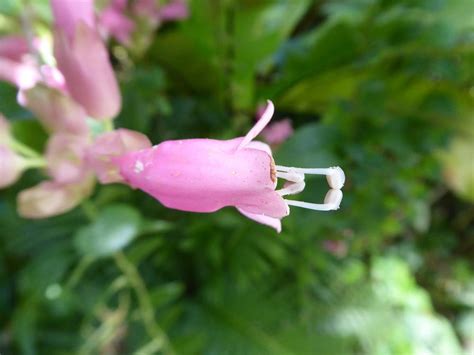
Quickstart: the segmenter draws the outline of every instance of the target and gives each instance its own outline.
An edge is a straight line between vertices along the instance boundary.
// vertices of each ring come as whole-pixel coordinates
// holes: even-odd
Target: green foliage
[[[472,20],[474,5],[470,0],[321,0],[195,0],[190,2],[191,18],[179,23],[165,24],[151,40],[151,47],[140,56],[121,47],[112,51],[121,82],[123,109],[115,125],[146,133],[155,144],[166,139],[205,137],[225,139],[243,135],[253,122],[257,105],[267,98],[276,102],[276,118],[291,117],[296,130],[292,137],[273,151],[277,165],[316,167],[340,165],[348,175],[341,209],[333,214],[294,209],[283,222],[282,235],[244,218],[230,207],[212,214],[194,214],[166,209],[149,196],[120,185],[99,186],[90,200],[66,215],[42,221],[27,221],[16,216],[15,195],[39,177],[29,173],[13,188],[0,191],[0,354],[13,354],[298,354],[453,355],[473,352],[474,273],[473,134],[474,26]],[[43,151],[46,136],[29,114],[15,103],[16,92],[4,83],[0,83],[0,111],[13,121],[15,137],[39,152]],[[21,31],[19,2],[8,0],[0,3],[0,32]],[[323,199],[327,183],[316,177],[309,179],[300,200],[317,202]],[[49,19],[46,0],[33,3],[43,30]],[[326,246],[328,241],[340,243],[342,250],[336,253]]]

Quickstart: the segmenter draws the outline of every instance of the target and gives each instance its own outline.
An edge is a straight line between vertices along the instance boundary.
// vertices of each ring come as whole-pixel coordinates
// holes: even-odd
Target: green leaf
[[[108,256],[126,247],[140,232],[141,217],[138,211],[132,207],[124,205],[113,205],[106,208],[101,212],[96,221],[88,226],[82,228],[75,234],[75,245],[79,252],[85,255],[95,257],[101,257]]]

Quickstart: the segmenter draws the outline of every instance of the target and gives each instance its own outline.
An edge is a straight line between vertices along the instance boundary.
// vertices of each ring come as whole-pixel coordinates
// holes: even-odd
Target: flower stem
[[[157,323],[155,319],[153,306],[151,302],[149,294],[145,284],[134,264],[130,262],[122,252],[117,252],[114,256],[115,263],[125,276],[128,282],[136,294],[142,319],[146,330],[149,336],[153,339],[154,349],[158,351],[161,349],[164,354],[173,354],[174,352],[171,347],[169,340],[166,334]]]
[[[27,159],[25,162],[25,168],[29,169],[30,168],[42,168],[46,167],[47,164],[45,159],[41,158],[30,158],[32,159]]]
[[[9,147],[18,153],[30,158],[41,159],[42,159],[42,156],[37,152],[26,145],[16,140],[12,139],[8,142]]]

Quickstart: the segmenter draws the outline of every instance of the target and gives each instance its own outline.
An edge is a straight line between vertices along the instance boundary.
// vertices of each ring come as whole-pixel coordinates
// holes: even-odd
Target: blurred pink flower
[[[88,114],[96,119],[109,119],[115,117],[120,110],[121,100],[119,89],[107,50],[95,26],[92,0],[51,0],[55,22],[54,51],[58,66],[66,81],[68,91],[73,98],[84,107]]]
[[[287,118],[280,121],[274,122],[268,125],[261,133],[262,137],[268,144],[273,145],[278,145],[282,143],[292,135],[293,133],[292,120]],[[259,120],[263,113],[265,109],[263,105],[258,107],[256,114],[256,119]]]
[[[307,169],[289,168],[275,165],[270,147],[264,143],[252,141],[271,120],[274,110],[273,104],[269,101],[261,118],[244,137],[229,140],[195,139],[167,141],[151,148],[129,153],[115,160],[125,181],[133,187],[137,187],[151,195],[167,207],[192,212],[213,212],[227,206],[234,206],[245,216],[258,222],[271,226],[279,232],[281,228],[281,219],[289,214],[289,205],[319,210],[330,210],[337,209],[342,198],[341,188],[344,182],[344,176],[341,168],[317,169]],[[324,204],[315,204],[284,199],[283,196],[301,192],[304,188],[304,173],[328,175],[329,184],[333,189],[329,191]],[[290,186],[277,190],[277,177],[292,182]]]
[[[52,177],[55,182],[63,184],[66,183],[77,183],[84,179],[87,174],[90,174],[86,166],[85,157],[86,149],[90,142],[88,136],[81,136],[64,133],[58,133],[50,137],[47,144],[46,153],[46,158],[48,174]]]
[[[172,0],[167,4],[160,7],[158,12],[159,16],[162,21],[172,21],[181,20],[185,19],[189,17],[189,12],[188,7],[185,1],[181,0]]]
[[[11,185],[17,181],[20,177],[23,172],[26,168],[25,160],[5,145],[0,143],[0,188],[4,188]]]
[[[95,172],[99,180],[102,184],[117,182],[124,182],[120,174],[118,167],[112,162],[112,158],[120,156],[128,152],[139,150],[151,147],[151,143],[147,137],[141,133],[125,129],[117,129],[117,130],[105,133],[97,137],[94,143],[87,149],[87,160],[88,164]]]
[[[43,85],[37,85],[33,88],[22,92],[22,104],[35,114],[35,115],[47,129],[52,132],[59,132],[83,135],[87,134],[89,130],[86,121],[87,115],[83,108],[71,98],[56,90],[47,87]]]
[[[189,16],[189,10],[187,5],[185,1],[179,0],[170,0],[166,5],[159,6],[155,0],[136,0],[133,4],[133,10],[136,16],[147,18],[151,24],[155,26],[159,25],[161,22],[172,21],[180,20],[185,19]]]
[[[263,130],[261,134],[263,138],[268,144],[273,145],[278,145],[284,142],[293,134],[293,130],[292,123],[290,119],[284,119],[277,122],[272,123]]]
[[[324,249],[333,255],[339,258],[342,258],[346,256],[348,251],[347,243],[343,241],[339,240],[324,240],[323,245]]]
[[[19,62],[6,58],[0,57],[0,80],[6,81],[14,85],[20,89],[28,89],[33,87],[40,79],[40,75],[38,71],[35,66],[29,63]]]
[[[19,214],[23,217],[32,219],[45,218],[61,214],[67,212],[75,207],[86,197],[91,194],[94,184],[92,177],[88,177],[79,183],[71,184],[63,184],[53,181],[45,181],[35,186],[22,191],[17,195],[17,206]]]
[[[17,62],[21,62],[24,56],[29,53],[29,48],[27,40],[23,36],[13,35],[9,36],[0,37],[0,57],[7,59]]]
[[[106,8],[102,12],[99,17],[98,22],[101,32],[107,38],[110,36],[114,37],[117,41],[125,45],[129,44],[131,34],[135,27],[134,22],[126,16],[126,1],[122,0],[112,0]]]

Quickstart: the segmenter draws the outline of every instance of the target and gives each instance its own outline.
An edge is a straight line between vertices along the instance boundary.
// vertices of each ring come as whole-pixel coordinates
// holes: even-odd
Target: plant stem
[[[12,139],[8,142],[8,146],[13,150],[29,158],[42,159],[42,156],[37,152],[26,145],[16,140]]]
[[[68,279],[65,284],[65,288],[70,289],[74,288],[78,281],[80,280],[84,273],[94,260],[93,258],[85,256],[80,261],[76,266],[72,272],[70,277]]]
[[[166,354],[173,354],[174,352],[171,347],[168,337],[155,320],[154,311],[146,286],[137,269],[134,264],[130,262],[122,252],[117,252],[114,256],[115,263],[125,276],[128,282],[136,294],[142,319],[146,330],[149,336],[154,340],[153,343],[155,344],[154,348],[158,350],[160,349]]]

